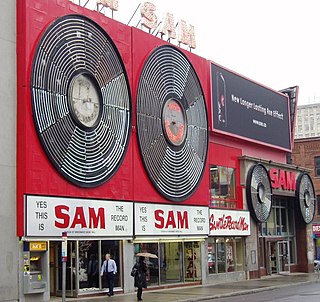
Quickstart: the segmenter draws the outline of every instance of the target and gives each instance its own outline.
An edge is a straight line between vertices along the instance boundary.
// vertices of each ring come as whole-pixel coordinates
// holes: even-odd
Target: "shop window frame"
[[[316,156],[318,157],[314,157],[314,163],[315,171],[315,175],[316,177],[320,177],[320,156]]]
[[[237,251],[237,249],[244,249],[244,241],[243,237],[236,237],[210,237],[208,244],[207,250],[208,256],[208,261],[207,263],[208,267],[209,275],[220,274],[233,272],[244,271],[244,254]],[[228,255],[230,248],[231,247],[233,257],[232,258],[232,262]],[[241,253],[243,260],[238,258]],[[241,267],[243,269],[238,269]],[[223,247],[223,250],[220,248]],[[230,242],[230,244],[227,243]]]
[[[233,167],[224,166],[220,165],[215,165],[211,164],[209,168],[210,186],[210,206],[214,208],[226,208],[237,209],[237,176],[236,178],[237,169]]]

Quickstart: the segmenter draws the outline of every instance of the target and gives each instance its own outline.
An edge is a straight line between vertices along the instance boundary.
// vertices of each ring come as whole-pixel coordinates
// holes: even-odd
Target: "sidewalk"
[[[320,283],[320,279],[318,273],[290,273],[292,274],[270,276],[264,277],[260,279],[256,279],[229,283],[224,283],[213,285],[204,285],[188,287],[182,287],[170,289],[152,290],[147,290],[143,292],[143,301],[148,302],[171,302],[175,301],[184,302],[203,301],[212,299],[256,292],[272,289],[300,284],[318,282]],[[105,296],[101,297],[69,298],[66,299],[67,302],[79,301],[84,302],[104,302],[108,301],[113,302],[132,302],[136,301],[136,293],[132,293],[128,294],[119,294],[112,297]],[[61,297],[57,297],[51,299],[52,302],[62,301]]]

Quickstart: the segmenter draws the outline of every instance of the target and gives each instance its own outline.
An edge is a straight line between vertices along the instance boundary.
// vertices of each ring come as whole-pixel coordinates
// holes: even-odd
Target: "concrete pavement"
[[[260,279],[247,280],[228,283],[221,283],[213,285],[202,285],[187,287],[180,287],[168,289],[148,290],[143,290],[143,302],[187,302],[204,301],[216,298],[226,297],[263,291],[283,287],[293,286],[300,284],[318,282],[320,283],[320,276],[316,273],[292,273],[290,274],[267,276]],[[129,294],[116,294],[112,297],[105,296],[93,297],[66,298],[67,302],[75,301],[88,302],[104,302],[108,301],[113,302],[132,302],[136,301],[136,293],[131,293]],[[61,297],[59,298],[52,298],[52,302],[62,301]]]

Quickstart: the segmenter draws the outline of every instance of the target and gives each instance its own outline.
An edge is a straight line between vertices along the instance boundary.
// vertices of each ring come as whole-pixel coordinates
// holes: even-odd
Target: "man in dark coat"
[[[145,257],[140,256],[139,259],[138,263],[137,263],[133,266],[136,268],[136,272],[134,278],[134,286],[138,288],[137,293],[137,299],[138,301],[142,301],[142,294],[143,288],[147,288],[147,282],[146,280],[147,266],[145,262],[144,263]]]
[[[98,260],[97,260],[95,255],[93,254],[92,254],[88,263],[88,287],[90,288],[94,286],[95,287],[99,287],[99,273]]]

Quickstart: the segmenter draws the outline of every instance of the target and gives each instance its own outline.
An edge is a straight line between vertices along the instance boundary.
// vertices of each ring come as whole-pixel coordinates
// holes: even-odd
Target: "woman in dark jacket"
[[[134,267],[137,269],[136,273],[134,277],[134,286],[138,288],[137,293],[137,299],[138,301],[142,301],[142,289],[147,287],[146,275],[147,269],[146,263],[144,262],[145,258],[145,257],[140,256],[139,259],[138,263],[136,263]]]

